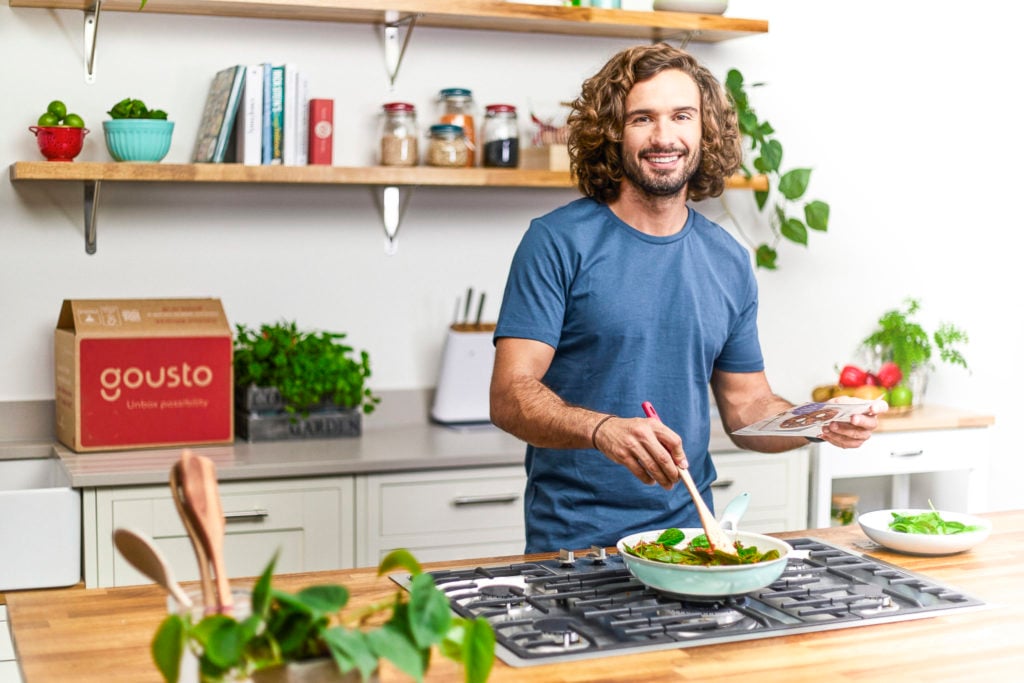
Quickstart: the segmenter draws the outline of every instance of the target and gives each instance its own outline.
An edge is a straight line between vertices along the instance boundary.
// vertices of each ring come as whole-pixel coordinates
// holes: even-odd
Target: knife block
[[[430,417],[436,422],[448,425],[489,423],[489,387],[493,368],[494,356],[493,333],[496,325],[492,323],[478,324],[454,324],[450,327],[444,344],[438,380]]]

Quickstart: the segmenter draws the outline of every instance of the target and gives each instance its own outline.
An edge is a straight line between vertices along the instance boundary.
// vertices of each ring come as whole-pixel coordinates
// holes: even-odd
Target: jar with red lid
[[[485,120],[483,126],[483,165],[489,167],[516,168],[519,162],[519,137],[517,113],[514,106],[506,104],[492,104],[485,107]]]
[[[415,105],[403,102],[384,103],[380,131],[380,141],[379,164],[386,166],[415,166],[419,163],[418,139]]]

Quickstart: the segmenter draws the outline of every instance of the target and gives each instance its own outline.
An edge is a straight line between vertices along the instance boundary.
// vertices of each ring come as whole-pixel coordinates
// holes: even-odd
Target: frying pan
[[[629,554],[625,549],[626,544],[631,547],[642,541],[655,541],[665,530],[656,530],[636,533],[618,540],[617,549],[626,566],[637,579],[649,587],[664,593],[681,596],[722,597],[747,593],[769,585],[778,579],[784,571],[793,548],[787,542],[765,535],[740,531],[723,531],[729,538],[740,541],[744,547],[756,546],[762,554],[772,549],[778,550],[780,555],[778,559],[746,565],[701,566],[673,564],[650,560]],[[705,533],[702,528],[683,528],[684,539],[679,546],[684,546],[697,536]]]

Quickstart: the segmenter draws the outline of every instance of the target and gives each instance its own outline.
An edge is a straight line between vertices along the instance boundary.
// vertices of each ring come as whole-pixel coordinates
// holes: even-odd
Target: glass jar
[[[475,105],[472,95],[472,91],[464,88],[448,88],[440,91],[440,103],[441,109],[440,120],[441,124],[449,124],[458,126],[462,128],[467,148],[467,153],[465,166],[475,166],[475,151],[476,147],[474,113]]]
[[[402,102],[391,102],[383,105],[383,112],[380,129],[380,145],[379,164],[386,166],[414,166],[419,163],[418,136],[415,107],[411,104]]]
[[[857,518],[857,506],[859,501],[859,497],[853,494],[837,493],[832,496],[831,501],[831,508],[830,525],[834,527],[841,526],[846,526],[855,522]]]
[[[519,143],[518,120],[515,106],[504,104],[492,104],[485,108],[485,117],[482,134],[483,142],[483,165],[489,167],[516,168],[519,162]]]
[[[463,130],[460,126],[449,124],[436,124],[430,127],[429,140],[426,157],[427,165],[443,167],[463,167],[467,165],[469,150]]]

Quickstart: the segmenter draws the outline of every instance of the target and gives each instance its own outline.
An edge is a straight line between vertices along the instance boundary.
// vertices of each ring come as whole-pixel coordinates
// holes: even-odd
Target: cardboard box
[[[544,146],[524,148],[520,150],[520,169],[570,171],[570,162],[567,145],[553,144]]]
[[[232,333],[219,299],[141,299],[137,300],[64,300],[55,332],[56,428],[58,440],[76,451],[109,450],[232,442],[233,438],[233,398]]]

